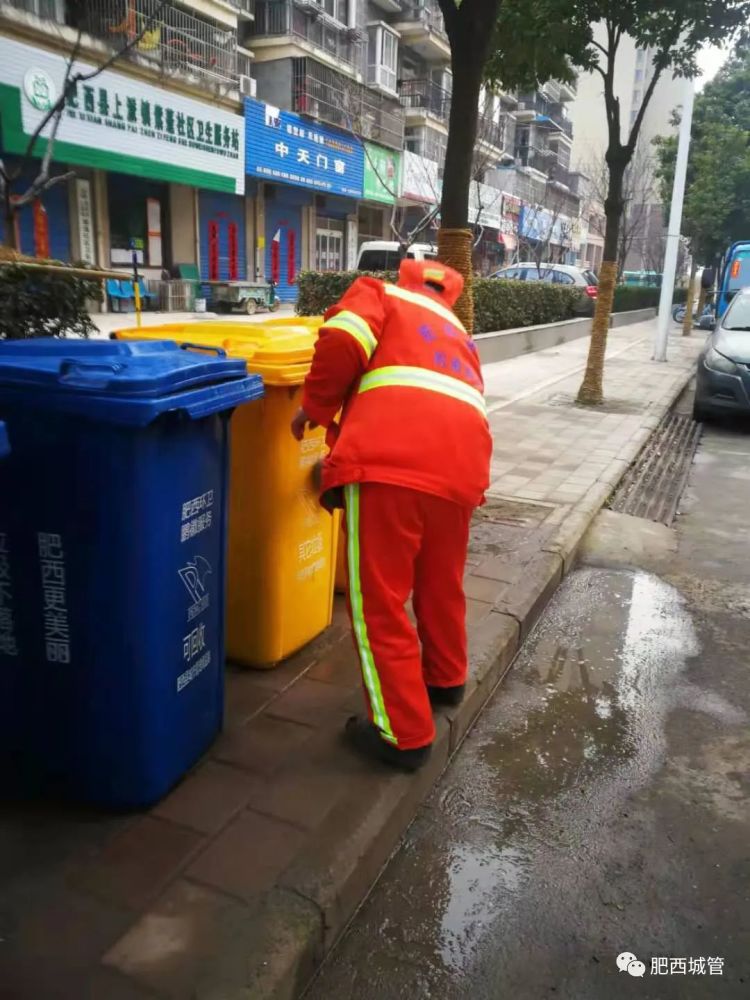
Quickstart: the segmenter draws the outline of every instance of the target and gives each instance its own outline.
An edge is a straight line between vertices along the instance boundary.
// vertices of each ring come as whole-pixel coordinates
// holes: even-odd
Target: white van
[[[437,260],[437,247],[431,244],[415,243],[410,246],[405,254],[402,254],[400,244],[396,241],[366,241],[360,248],[357,266],[357,270],[374,272],[391,271],[397,271],[403,255],[408,259],[425,260]]]

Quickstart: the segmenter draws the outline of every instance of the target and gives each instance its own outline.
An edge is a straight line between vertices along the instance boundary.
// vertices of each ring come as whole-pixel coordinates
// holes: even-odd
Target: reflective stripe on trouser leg
[[[353,628],[357,644],[365,686],[368,694],[374,722],[384,739],[396,744],[397,740],[393,732],[384,701],[379,677],[370,644],[364,612],[360,567],[360,488],[358,483],[344,487],[347,522],[347,548],[349,579],[349,593]]]

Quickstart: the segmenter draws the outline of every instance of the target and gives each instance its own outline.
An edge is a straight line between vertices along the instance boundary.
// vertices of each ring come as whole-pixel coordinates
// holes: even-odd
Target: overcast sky
[[[713,78],[727,57],[728,53],[727,50],[716,47],[708,47],[699,54],[698,60],[701,71],[701,75],[698,81],[698,89],[702,89],[703,86]]]

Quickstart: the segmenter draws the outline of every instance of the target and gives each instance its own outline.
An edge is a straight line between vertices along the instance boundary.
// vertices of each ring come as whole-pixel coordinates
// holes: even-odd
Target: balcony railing
[[[426,159],[440,164],[441,171],[445,160],[447,140],[445,135],[429,127],[411,128],[407,126],[405,133],[404,148]]]
[[[521,145],[516,147],[515,158],[520,161],[521,166],[530,168],[538,171],[546,175],[549,174],[551,166],[557,162],[555,155],[551,150],[536,146],[530,145]]]
[[[333,59],[357,70],[361,70],[361,52],[363,43],[352,30],[338,24],[327,16],[321,16],[319,9],[312,6],[301,8],[287,0],[258,0],[251,38],[282,36],[299,39],[327,54]]]
[[[401,13],[397,15],[395,20],[400,23],[416,22],[421,24],[447,41],[447,36],[443,16],[437,4],[426,0],[419,2],[408,2],[403,4]]]
[[[432,115],[445,123],[449,121],[451,102],[451,93],[436,85],[433,81],[426,79],[411,79],[402,81],[399,92],[402,106],[407,109],[417,109]]]
[[[255,0],[223,0],[236,10],[252,18],[255,14]]]
[[[504,115],[500,117],[500,122],[496,121],[492,118],[480,114],[477,129],[477,140],[499,150],[505,149],[507,120]]]
[[[292,110],[312,117],[392,148],[401,149],[403,143],[404,125],[401,109],[398,104],[379,97],[370,90],[312,59],[301,58],[293,60],[293,77]]]
[[[180,72],[217,85],[238,86],[238,61],[236,33],[230,29],[224,29],[157,0],[89,0],[82,8],[81,19],[75,26],[117,48],[132,47],[127,50],[128,57],[138,61],[150,62],[167,73]]]
[[[548,118],[564,132],[568,137],[572,137],[573,127],[562,102],[552,101],[537,93],[535,94],[526,94],[519,96],[519,104],[524,107],[519,107],[519,112],[528,111],[533,111],[537,114]]]

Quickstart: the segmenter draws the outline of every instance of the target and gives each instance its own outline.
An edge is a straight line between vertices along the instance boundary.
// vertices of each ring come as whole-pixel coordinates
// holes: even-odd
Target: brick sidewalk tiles
[[[576,549],[591,520],[689,378],[701,338],[670,342],[670,363],[651,364],[647,340],[629,334],[626,351],[607,361],[607,405],[591,412],[571,405],[580,374],[561,380],[514,403],[498,402],[490,420],[496,443],[489,503],[475,517],[466,582],[472,675],[464,705],[439,715],[436,745],[428,767],[413,778],[363,763],[340,743],[344,719],[362,706],[358,669],[341,602],[336,605],[333,625],[324,635],[276,670],[257,672],[228,668],[226,729],[208,755],[170,795],[148,814],[113,817],[47,805],[7,807],[0,831],[0,995],[19,1000],[143,1000],[147,997],[207,1000],[256,1000],[297,996],[358,905],[484,703],[507,670],[521,642],[574,559]]]

